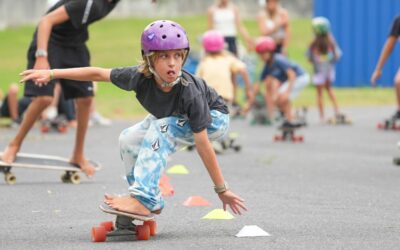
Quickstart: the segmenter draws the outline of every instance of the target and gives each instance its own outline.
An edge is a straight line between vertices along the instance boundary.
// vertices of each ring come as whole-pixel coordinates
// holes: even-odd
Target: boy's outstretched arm
[[[21,73],[22,79],[20,82],[24,82],[30,80],[34,81],[36,85],[46,85],[50,80],[55,79],[67,79],[81,81],[97,81],[110,82],[110,77],[111,69],[100,68],[96,67],[85,67],[81,68],[60,69],[44,70],[26,70]]]
[[[197,150],[216,188],[217,189],[225,186],[225,182],[221,171],[218,164],[214,150],[208,138],[207,132],[208,131],[204,130],[194,134],[194,138]],[[244,204],[244,200],[238,196],[228,189],[223,192],[219,192],[218,195],[223,204],[224,211],[226,210],[226,206],[229,205],[232,211],[236,214],[241,214],[241,210],[247,210]]]
[[[375,85],[377,80],[381,75],[381,71],[387,59],[391,53],[394,47],[397,40],[398,39],[394,36],[389,36],[385,43],[385,44],[382,50],[378,61],[374,71],[371,77],[371,82],[374,86]]]

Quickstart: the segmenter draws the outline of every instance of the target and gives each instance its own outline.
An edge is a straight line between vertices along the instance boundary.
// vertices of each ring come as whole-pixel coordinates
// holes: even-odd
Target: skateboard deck
[[[337,116],[328,119],[327,122],[328,124],[335,125],[351,125],[353,123],[352,120],[347,117],[343,115],[342,116],[336,117]]]
[[[101,204],[99,207],[101,211],[109,214],[116,215],[116,220],[114,224],[112,221],[101,222],[99,226],[92,228],[91,233],[93,242],[104,242],[107,238],[112,237],[132,237],[130,238],[136,237],[137,240],[146,240],[150,239],[150,236],[154,236],[156,233],[156,224],[155,219],[153,214],[146,216],[129,213],[116,210],[112,208],[105,204]],[[140,221],[144,224],[139,224],[135,221]]]
[[[55,156],[35,154],[18,153],[14,162],[12,163],[7,163],[0,160],[0,172],[3,172],[5,176],[5,180],[7,184],[16,184],[16,177],[11,171],[12,168],[29,168],[33,169],[54,170],[64,171],[64,173],[61,177],[61,180],[66,183],[80,184],[80,177],[78,173],[82,171],[78,165],[70,163],[69,159],[61,157]],[[88,160],[95,167],[97,171],[101,169],[101,165],[99,163]],[[0,157],[0,159],[2,155],[2,151]]]
[[[293,142],[303,142],[304,140],[304,136],[300,135],[295,135],[295,131],[300,128],[283,128],[281,127],[277,129],[282,132],[280,133],[282,134],[276,134],[274,137],[274,141],[289,141],[289,140]]]

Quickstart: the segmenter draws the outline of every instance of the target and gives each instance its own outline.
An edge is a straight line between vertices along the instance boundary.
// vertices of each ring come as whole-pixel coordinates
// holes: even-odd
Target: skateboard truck
[[[282,134],[280,135],[275,135],[274,137],[274,141],[286,141],[290,140],[293,142],[303,142],[304,140],[304,136],[300,135],[295,135],[294,133],[295,129],[294,128],[290,129],[284,129],[284,128],[280,130],[282,130]]]

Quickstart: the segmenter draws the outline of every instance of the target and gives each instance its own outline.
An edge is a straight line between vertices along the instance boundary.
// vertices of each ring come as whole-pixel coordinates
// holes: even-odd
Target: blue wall
[[[330,20],[333,33],[337,41],[343,52],[343,55],[337,65],[337,70],[335,86],[344,87],[370,86],[370,77],[374,69],[395,17],[400,14],[400,0],[314,0],[314,16],[325,16]],[[400,44],[396,44],[396,46],[386,63],[382,71],[382,75],[378,83],[379,86],[393,86],[393,79],[400,64]]]

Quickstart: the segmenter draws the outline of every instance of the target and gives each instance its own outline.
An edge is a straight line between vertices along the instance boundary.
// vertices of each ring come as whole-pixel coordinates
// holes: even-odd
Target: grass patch
[[[90,38],[88,45],[91,52],[92,66],[111,67],[136,65],[140,59],[140,35],[144,27],[155,19],[145,18],[130,18],[126,19],[109,19],[98,22],[90,26]],[[0,46],[0,90],[6,91],[10,83],[19,81],[18,73],[25,69],[27,63],[26,58],[26,53],[34,31],[34,25],[15,28],[10,28],[0,32],[0,38],[2,46]],[[125,92],[109,84],[100,83],[96,103],[98,109],[107,116],[115,118],[141,116],[147,113],[137,101],[133,92]],[[350,88],[335,89],[340,106],[392,105],[395,99],[392,89]],[[296,19],[291,21],[292,27],[292,36],[288,53],[290,58],[297,62],[310,73],[311,65],[306,61],[305,52],[312,37],[309,19]],[[206,28],[206,16],[176,17],[173,19],[182,24],[188,32],[192,51],[198,51],[201,46],[199,38]],[[310,86],[296,99],[295,106],[315,106],[316,98],[314,88]],[[254,37],[258,36],[258,28],[255,20],[245,20],[244,23]],[[262,66],[259,62],[256,68],[256,76],[260,70]]]

